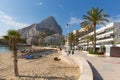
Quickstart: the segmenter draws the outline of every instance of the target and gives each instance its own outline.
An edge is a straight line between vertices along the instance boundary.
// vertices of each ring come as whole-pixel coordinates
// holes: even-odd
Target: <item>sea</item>
[[[9,53],[10,51],[9,46],[1,46],[0,44],[0,54],[3,53]],[[21,50],[30,48],[30,46],[17,46],[17,49]]]

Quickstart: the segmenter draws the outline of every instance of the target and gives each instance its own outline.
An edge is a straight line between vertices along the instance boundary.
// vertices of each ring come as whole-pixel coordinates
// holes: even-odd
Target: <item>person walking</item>
[[[74,50],[75,50],[73,46],[72,48],[72,54],[74,54]]]

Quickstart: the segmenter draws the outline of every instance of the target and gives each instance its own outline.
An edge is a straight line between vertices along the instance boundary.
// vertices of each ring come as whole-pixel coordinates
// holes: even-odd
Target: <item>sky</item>
[[[0,36],[6,35],[7,31],[10,29],[15,29],[15,30],[23,28],[30,25],[34,23],[38,23],[42,21],[44,19],[50,16],[53,16],[56,20],[57,22],[61,27],[63,31],[63,35],[65,35],[69,32],[73,31],[74,30],[79,30],[80,28],[80,23],[82,20],[82,16],[87,14],[85,13],[93,7],[97,7],[100,9],[104,9],[104,12],[109,15],[110,15],[110,22],[120,22],[120,0],[0,0]],[[70,24],[69,29],[65,25],[69,23]]]

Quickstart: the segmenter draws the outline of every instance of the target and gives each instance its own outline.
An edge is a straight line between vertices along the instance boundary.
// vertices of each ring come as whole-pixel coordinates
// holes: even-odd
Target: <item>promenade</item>
[[[99,56],[94,56],[90,55],[88,56],[86,52],[84,52],[76,51],[74,55],[81,56],[79,57],[84,57],[88,62],[93,72],[93,77],[94,79],[92,80],[119,80],[120,78],[120,58],[112,57],[101,57],[103,56],[99,57],[101,56],[97,57]]]

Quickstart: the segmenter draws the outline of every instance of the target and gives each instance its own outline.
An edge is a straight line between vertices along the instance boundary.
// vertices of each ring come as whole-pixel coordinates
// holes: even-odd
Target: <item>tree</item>
[[[89,39],[92,43],[93,45],[94,37],[93,35],[92,35],[90,35]]]
[[[74,30],[76,31],[74,32],[73,33],[75,37],[75,41],[74,42],[76,47],[78,44],[79,39],[78,41],[79,38],[79,34],[78,30]]]
[[[110,16],[106,14],[103,12],[103,9],[93,8],[91,10],[87,11],[87,15],[83,15],[83,20],[80,25],[82,26],[80,27],[84,27],[93,28],[94,34],[93,48],[94,51],[96,51],[96,25],[102,25],[100,24],[105,25],[105,22],[109,22],[109,20],[107,18]]]
[[[87,51],[89,48],[88,49],[89,46],[89,42],[92,42],[93,45],[93,36],[92,35],[88,35],[85,37],[81,39],[84,40],[87,44]]]
[[[70,34],[69,32],[68,38],[70,45],[71,46],[75,44],[75,35],[71,32]]]
[[[15,30],[8,30],[7,35],[5,36],[3,36],[5,40],[9,41],[9,47],[10,49],[13,53],[14,58],[13,63],[14,61],[14,70],[15,76],[18,76],[19,75],[18,70],[18,64],[17,55],[17,51],[16,46],[20,39],[20,34]]]

